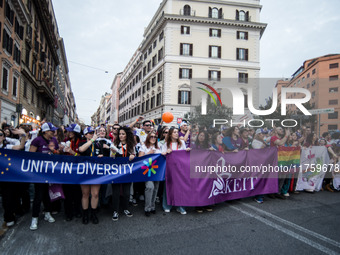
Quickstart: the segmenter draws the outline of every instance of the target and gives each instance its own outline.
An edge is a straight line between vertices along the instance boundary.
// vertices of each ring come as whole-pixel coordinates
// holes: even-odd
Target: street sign
[[[327,113],[334,113],[334,108],[327,108],[323,109],[319,109],[311,110],[307,110],[313,115]]]
[[[290,115],[289,117],[293,119],[299,119],[306,120],[310,118],[310,116],[302,115]]]

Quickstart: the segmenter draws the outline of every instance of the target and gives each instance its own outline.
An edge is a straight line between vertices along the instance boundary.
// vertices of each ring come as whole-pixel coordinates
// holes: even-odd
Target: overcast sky
[[[142,41],[144,29],[149,23],[162,0],[130,0],[126,1],[110,0],[52,0],[60,34],[64,39],[69,68],[69,73],[72,89],[75,96],[78,115],[86,124],[90,124],[90,118],[97,109],[102,95],[106,92],[110,92],[110,88],[116,73],[122,72],[126,65],[137,48]],[[338,10],[340,9],[340,0],[261,0],[260,2],[263,7],[261,13],[261,22],[268,24],[261,40],[260,62],[261,66],[261,77],[282,78],[289,78],[302,65],[305,60],[328,54],[340,53],[340,35],[339,31],[340,17]],[[269,96],[270,90],[261,88],[261,101]]]

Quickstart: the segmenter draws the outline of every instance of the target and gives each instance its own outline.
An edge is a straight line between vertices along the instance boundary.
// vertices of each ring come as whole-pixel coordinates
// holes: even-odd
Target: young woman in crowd
[[[166,142],[166,138],[168,135],[169,131],[169,127],[165,126],[161,127],[162,126],[159,126],[158,131],[158,144],[160,148],[162,148]],[[163,193],[165,181],[161,181],[159,184],[158,194],[157,195],[156,199],[156,203],[160,203],[161,200],[162,202],[163,194]]]
[[[110,140],[106,129],[104,125],[101,125],[97,130],[97,137],[99,137],[95,140],[96,142],[96,147],[95,147],[97,151],[96,153],[97,155],[101,155],[104,157],[110,157],[111,155],[110,147],[112,144],[111,140]],[[104,184],[100,186],[99,197],[99,205],[102,207],[108,207],[109,205],[109,200],[110,199],[106,198],[107,184]]]
[[[20,185],[19,183],[11,182],[1,182],[2,194],[2,204],[4,211],[4,222],[6,222],[6,226],[9,227],[13,226],[15,223],[16,210],[18,209],[19,205],[19,195],[17,190]],[[12,130],[13,134],[20,136],[20,141],[16,139],[6,137],[4,130],[0,129],[0,148],[2,149],[23,150],[25,145],[26,137],[26,132],[22,129]]]
[[[195,149],[201,150],[205,150],[209,149],[210,145],[209,144],[209,137],[207,132],[203,129],[201,130],[199,130],[197,135],[196,140],[192,145],[192,150],[197,150]],[[204,209],[209,212],[213,210],[210,206],[206,206],[204,207],[195,207],[196,212],[201,213],[203,213]]]
[[[168,135],[169,131],[169,127],[165,126],[164,126],[160,129],[158,137],[158,143],[161,148],[166,142],[166,138]]]
[[[250,146],[249,137],[249,129],[247,128],[242,128],[240,131],[240,137],[242,141],[241,150],[249,150]]]
[[[151,213],[155,214],[156,212],[155,203],[158,190],[159,186],[159,182],[157,181],[148,181],[146,182],[145,183],[145,214],[148,218],[151,214]],[[155,131],[151,131],[148,135],[145,142],[142,146],[139,153],[139,157],[146,155],[158,153],[161,153],[161,149],[158,145],[157,139],[157,135]]]
[[[262,149],[268,146],[266,144],[264,141],[265,136],[264,135],[268,132],[260,128],[256,130],[255,134],[254,139],[252,142],[252,148],[255,149]],[[264,200],[264,196],[262,195],[259,195],[255,196],[255,201],[260,204],[262,204]]]
[[[288,138],[287,145],[289,147],[296,147],[300,146],[299,139],[298,141],[298,136],[296,132],[292,132]]]
[[[193,149],[199,149],[204,150],[209,148],[210,147],[209,143],[209,139],[208,134],[205,130],[200,130],[198,133],[195,143],[193,143],[192,148]]]
[[[93,224],[98,224],[99,222],[97,215],[97,211],[99,196],[100,184],[81,184],[82,197],[81,201],[83,212],[82,224],[88,224],[89,220],[89,211],[90,209],[90,218]],[[83,132],[86,139],[86,141],[81,142],[79,145],[79,152],[81,156],[90,156],[88,157],[100,156],[95,154],[95,146],[94,144],[97,138],[95,131],[91,126],[85,128]],[[89,209],[89,203],[90,193],[91,195],[91,208]]]
[[[185,142],[179,138],[179,129],[177,128],[170,128],[169,133],[167,137],[166,142],[162,147],[162,153],[170,154],[173,151],[179,150],[183,150],[190,151],[190,148],[186,148]],[[166,187],[164,184],[163,201],[163,208],[165,212],[170,212],[172,206],[168,205],[167,202],[166,191]],[[183,215],[187,214],[186,210],[181,206],[180,205],[177,209],[178,213],[179,212]]]
[[[224,153],[223,140],[223,136],[218,132],[216,132],[212,137],[212,144],[210,148],[212,150],[214,150]]]
[[[30,227],[31,230],[36,230],[38,227],[38,219],[40,212],[41,201],[43,202],[45,211],[44,220],[52,223],[56,220],[50,215],[51,209],[51,204],[49,194],[49,183],[35,183],[34,185],[35,189],[33,205],[31,226]],[[45,122],[41,127],[38,137],[34,139],[31,143],[29,152],[36,152],[52,154],[59,154],[58,148],[59,150],[58,142],[54,136],[54,132],[58,129],[51,123]]]
[[[130,197],[129,202],[134,206],[138,206],[137,200],[138,201],[144,201],[144,194],[145,184],[140,182],[133,182],[135,183],[131,183],[130,193]],[[140,144],[140,139],[138,135],[134,134],[135,143],[135,147],[136,155],[138,155],[142,146],[141,142]],[[132,132],[135,133],[135,131]]]
[[[63,184],[63,189],[65,197],[64,206],[65,211],[66,221],[70,221],[73,219],[73,215],[80,219],[81,215],[81,196],[82,198],[80,186],[79,184]],[[68,137],[66,144],[69,144],[69,146],[66,146],[64,151],[66,155],[75,156],[79,156],[79,145],[82,141],[81,128],[78,124],[71,124],[70,127],[66,128],[67,133]]]
[[[298,173],[293,173],[289,175],[290,177],[290,185],[287,187],[285,183],[282,189],[283,189],[283,194],[288,194],[288,191],[290,191],[296,194],[300,193],[294,189],[296,189],[296,186],[298,177]],[[291,147],[298,147],[300,146],[299,137],[297,132],[292,132],[288,138],[286,145],[286,146]]]
[[[310,148],[314,146],[318,146],[318,141],[317,137],[315,133],[312,132],[310,133],[306,136],[304,143],[303,144],[304,149],[305,148]],[[310,193],[314,193],[314,189],[304,189],[304,191]]]
[[[227,151],[236,152],[237,152],[241,149],[242,149],[243,142],[241,138],[240,137],[240,131],[238,127],[236,126],[232,126],[234,127],[230,127],[226,132],[226,134],[222,141]]]
[[[135,140],[131,128],[125,127],[121,127],[118,132],[118,139],[116,139],[114,143],[116,152],[115,157],[117,158],[124,157],[129,159],[130,161],[134,159],[136,155],[135,144]],[[130,189],[131,183],[123,183],[121,184],[112,184],[112,193],[113,211],[114,209],[112,220],[117,222],[119,215],[120,193],[122,186],[123,194],[122,205],[124,214],[128,217],[133,217],[132,213],[128,210],[128,206],[130,194]]]

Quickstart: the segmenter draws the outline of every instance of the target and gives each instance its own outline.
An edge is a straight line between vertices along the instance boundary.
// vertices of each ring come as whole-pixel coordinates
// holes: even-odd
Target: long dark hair
[[[118,131],[118,136],[115,140],[114,142],[117,147],[121,141],[120,142],[119,135],[120,131],[123,130],[126,134],[126,142],[127,150],[130,154],[134,154],[135,146],[136,144],[133,133],[131,128],[127,127],[120,127]]]
[[[315,134],[316,133],[311,132],[313,133],[309,134],[306,138],[306,142],[305,140],[304,146],[308,147],[311,146],[318,145],[318,141],[316,138],[316,140],[313,144],[313,138]]]
[[[217,137],[221,135],[221,134],[217,132],[213,134],[215,135],[212,136],[212,139],[211,144],[218,145],[216,144],[217,138]]]
[[[157,138],[157,136],[156,131],[151,131],[147,136],[145,141],[145,145],[148,149],[151,145],[150,140],[151,138],[152,133],[155,137],[156,135],[155,148],[158,149],[159,149]]]
[[[229,128],[226,132],[225,136],[227,136],[231,137],[235,129],[237,128],[240,129],[236,126],[233,126]]]
[[[59,129],[58,127],[57,133],[57,137],[58,143],[60,143],[64,141],[65,139],[65,137],[63,129],[60,127]]]
[[[77,140],[81,140],[82,138],[82,134],[77,132],[72,131],[70,131],[74,133],[74,141],[77,142]],[[67,139],[72,140],[70,138]]]
[[[167,148],[171,148],[170,147],[172,141],[171,137],[175,129],[176,131],[176,128],[179,132],[179,129],[175,127],[171,127],[169,130],[169,132],[166,140]],[[178,143],[178,147],[180,148],[182,147],[182,143],[179,137],[178,138],[176,142]]]
[[[196,148],[205,149],[209,148],[209,137],[207,132],[203,130],[200,130],[198,133],[197,137],[195,142]],[[198,139],[198,137],[202,132],[205,136],[205,140],[204,138],[203,144],[200,144],[200,143]]]
[[[159,131],[159,137],[157,137],[161,140],[164,140],[165,138],[164,130],[165,131],[167,129],[169,129],[169,127],[165,126],[163,127],[162,128],[160,133]]]

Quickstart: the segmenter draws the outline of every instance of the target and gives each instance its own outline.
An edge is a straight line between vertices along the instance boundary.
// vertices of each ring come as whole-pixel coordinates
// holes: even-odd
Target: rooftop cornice
[[[215,25],[219,26],[223,26],[242,27],[247,28],[260,29],[260,35],[262,36],[267,26],[267,23],[251,22],[234,20],[226,19],[218,19],[205,17],[189,16],[178,15],[170,14],[164,14],[160,19],[158,23],[152,28],[153,31],[146,37],[142,43],[142,44],[140,49],[142,53],[149,44],[149,42],[153,40],[154,36],[163,26],[165,22],[170,21],[192,23],[198,23]]]
[[[259,8],[261,9],[262,7],[263,6],[258,3],[258,4],[245,3],[244,1],[243,3],[232,1],[214,0],[186,0],[189,2],[198,2],[207,3],[212,5],[213,4],[230,5],[236,6],[247,7],[255,8]],[[258,2],[260,2],[259,0]]]
[[[12,0],[13,5],[17,12],[21,20],[24,24],[30,24],[32,21],[31,17],[22,0]]]

